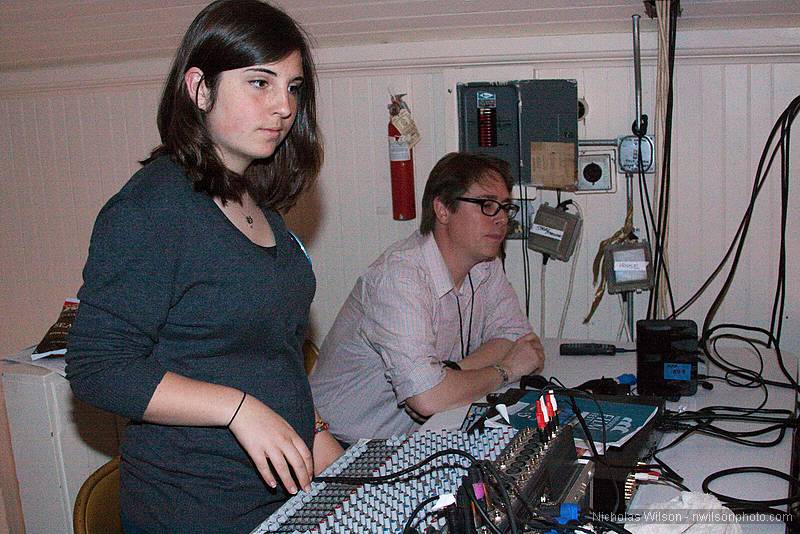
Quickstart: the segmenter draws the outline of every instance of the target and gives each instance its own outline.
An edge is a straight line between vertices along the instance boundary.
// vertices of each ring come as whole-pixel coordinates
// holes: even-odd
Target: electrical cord
[[[575,251],[573,255],[568,288],[564,301],[557,337],[562,339],[565,326],[567,313],[572,297],[577,266],[582,244],[583,232],[583,226],[582,224],[576,241]],[[571,199],[566,201],[558,203],[558,207],[563,207],[566,211],[566,207],[570,204],[574,206],[581,220],[583,220],[583,212],[581,207],[575,200]]]
[[[479,461],[474,456],[464,451],[456,449],[444,449],[433,454],[411,466],[390,474],[386,475],[368,477],[318,476],[314,477],[314,481],[319,482],[338,483],[342,484],[355,485],[367,483],[372,484],[389,482],[414,471],[430,463],[435,459],[442,456],[452,455],[461,456],[469,460],[471,465]],[[469,467],[461,465],[461,468],[465,469]]]
[[[786,231],[788,208],[789,164],[790,131],[790,125],[784,121],[781,126],[781,137],[785,142],[779,144],[781,155],[781,223],[778,277],[772,312],[770,330],[779,341],[782,328],[783,318],[783,310],[785,305],[786,267]]]
[[[795,503],[800,502],[800,490],[796,491],[792,496],[780,499],[774,499],[756,500],[737,498],[733,497],[711,490],[709,486],[712,482],[727,476],[749,473],[755,473],[767,475],[787,481],[796,485],[800,484],[799,480],[785,473],[769,468],[758,466],[746,466],[727,469],[716,472],[705,478],[702,484],[702,488],[703,492],[714,496],[721,502],[749,506],[767,506],[765,507],[788,505]]]
[[[518,531],[518,526],[512,506],[510,498],[504,484],[501,483],[502,478],[491,462],[485,461],[481,461],[479,465],[482,469],[485,467],[497,482],[496,489],[500,492],[501,500],[506,508],[510,528],[512,534],[516,534]]]
[[[671,151],[674,97],[674,70],[676,46],[678,11],[677,7],[668,3],[669,19],[669,40],[667,54],[668,69],[667,90],[667,99],[665,111],[664,130],[664,141],[662,158],[662,168],[658,201],[658,220],[654,224],[654,235],[656,242],[654,268],[654,287],[650,294],[650,304],[648,308],[648,318],[656,318],[658,314],[662,272],[666,282],[671,304],[674,312],[674,302],[672,298],[671,286],[666,268],[666,246],[669,216],[671,181]]]
[[[654,261],[665,256],[664,251],[663,237],[658,228],[654,215],[643,167],[642,150],[642,139],[647,140],[651,148],[651,153],[654,153],[654,145],[648,137],[638,137],[638,170],[639,194],[641,207],[649,248]],[[657,282],[660,278],[659,270],[663,273],[666,283],[671,306],[674,312],[675,307],[668,267],[664,261],[654,266],[654,287],[651,292],[648,307],[650,307],[656,294],[655,300],[657,301],[658,286]],[[651,241],[649,219],[653,227],[653,236]],[[668,198],[664,200],[668,207]]]
[[[546,322],[546,269],[548,256],[543,253],[543,257],[540,274],[540,328],[539,335],[542,339],[547,335],[545,334]]]
[[[752,339],[735,334],[721,334],[711,338],[711,349],[714,353],[715,362],[722,362],[727,368],[725,378],[726,383],[734,387],[751,388],[761,387],[764,392],[764,399],[758,408],[763,407],[767,402],[770,395],[763,378],[764,364],[764,359],[762,354]],[[717,343],[724,339],[732,339],[742,341],[747,344],[753,349],[759,360],[759,366],[758,370],[751,370],[728,361],[722,356],[717,348]],[[747,382],[737,382],[732,379],[732,376],[745,380],[750,380]]]
[[[495,534],[502,534],[500,530],[496,527],[484,509],[482,504],[476,496],[473,489],[469,485],[465,485],[465,492],[470,501],[475,507],[484,522],[484,525]]]
[[[589,446],[592,456],[592,460],[608,467],[625,467],[623,466],[611,465],[604,457],[600,455],[597,449],[588,425],[582,415],[581,411],[578,407],[574,397],[588,398],[593,401],[597,407],[601,426],[601,441],[604,452],[607,447],[607,430],[605,422],[605,418],[600,403],[596,400],[594,396],[580,390],[566,388],[556,377],[551,377],[549,382],[559,387],[557,388],[545,388],[544,392],[549,389],[563,394],[567,396],[576,419],[584,434],[585,440]],[[612,486],[614,493],[614,503],[613,510],[619,509],[620,499],[619,489],[616,484],[612,482]]]
[[[679,491],[684,491],[691,492],[691,490],[686,486],[682,484],[677,483],[673,481],[664,479],[666,480],[647,481],[646,484],[658,485],[662,485],[670,487]]]
[[[628,324],[626,307],[624,303],[625,297],[624,298],[625,292],[623,292],[618,295],[618,299],[620,306],[621,319],[617,334],[617,341],[621,341],[623,332],[627,334],[628,341],[633,341],[633,337],[630,328]],[[617,348],[615,352],[635,352],[635,349],[621,349]],[[633,298],[630,296],[626,298]]]
[[[781,154],[781,209],[780,248],[776,290],[773,302],[771,322],[769,331],[758,329],[767,336],[766,347],[771,348],[773,344],[779,344],[785,300],[786,266],[785,248],[790,150],[791,125],[800,111],[800,96],[796,96],[790,103],[776,121],[767,139],[759,161],[749,203],[735,234],[724,256],[712,273],[695,293],[681,306],[674,311],[670,318],[675,317],[682,313],[698,299],[721,272],[730,259],[730,268],[720,290],[707,311],[702,328],[701,345],[708,355],[707,345],[713,330],[711,324],[735,277],[757,200],[776,157]],[[790,383],[797,387],[797,382],[790,378]],[[736,329],[744,325],[731,325]]]
[[[530,273],[530,262],[526,240],[530,238],[530,228],[526,237],[524,228],[529,228],[530,217],[527,211],[528,205],[527,188],[523,185],[521,173],[517,181],[520,192],[520,217],[522,224],[523,239],[520,240],[522,251],[523,278],[525,299],[525,311],[526,317],[530,318],[530,302],[531,296]]]
[[[695,293],[668,318],[675,318],[688,309],[705,291],[722,270],[730,257],[733,253],[742,234],[746,232],[749,223],[756,198],[759,196],[780,147],[780,144],[774,148],[762,175],[761,171],[764,162],[764,158],[781,119],[779,119],[772,131],[762,154],[751,195],[750,203],[742,218],[731,242],[722,259],[714,270]],[[800,99],[799,95],[795,100]]]
[[[775,446],[783,440],[786,430],[797,426],[797,422],[791,410],[777,409],[763,409],[766,399],[756,408],[749,408],[726,406],[709,406],[696,411],[677,412],[667,412],[659,425],[662,430],[669,431],[682,431],[679,435],[669,443],[658,448],[654,453],[658,453],[673,447],[687,438],[694,433],[701,433],[743,445],[763,448]],[[745,431],[731,431],[714,425],[714,421],[738,421],[750,424],[761,423],[769,425],[758,429]],[[745,438],[765,435],[778,430],[778,435],[770,441],[754,441]],[[767,417],[767,415],[782,415],[785,417]],[[688,424],[696,420],[697,424]]]
[[[752,338],[747,338],[753,343],[767,347],[771,344],[776,356],[781,372],[788,382],[781,382],[773,380],[761,378],[759,379],[765,384],[800,391],[800,387],[797,381],[787,369],[785,365],[778,341],[771,332],[763,328],[731,323],[722,323],[712,327],[704,328],[704,332],[701,340],[701,347],[709,360],[725,371],[737,369],[719,360],[715,355],[712,355],[713,349],[709,350],[707,341],[713,338],[713,333],[722,329],[737,329],[764,335],[767,341],[760,340]]]
[[[446,449],[437,452],[409,467],[390,474],[381,476],[364,477],[318,476],[313,479],[317,482],[337,483],[354,485],[367,483],[372,484],[399,481],[400,477],[412,472],[430,463],[435,459],[442,456],[453,455],[461,456],[469,460],[471,464],[478,466],[481,470],[486,469],[499,481],[500,475],[489,462],[479,460],[467,452],[456,449]],[[512,534],[516,534],[519,532],[517,523],[513,513],[512,508],[508,494],[502,484],[498,484],[497,488],[501,496],[501,500],[506,508]],[[413,522],[416,517],[426,505],[439,498],[435,496],[424,500],[413,510],[405,525],[403,532],[408,533],[415,532],[412,528]],[[470,492],[471,488],[466,487],[467,494],[493,532],[501,534],[499,530],[494,529],[491,521],[479,502]],[[460,465],[448,466],[466,469],[469,466]]]
[[[746,214],[746,222],[734,254],[733,263],[720,291],[708,311],[705,318],[702,331],[704,340],[708,339],[708,332],[711,327],[711,323],[731,285],[735,275],[745,242],[747,233],[754,209],[757,192],[753,192]],[[756,185],[764,179],[759,179],[770,144],[779,128],[782,135],[770,159],[770,165],[779,147],[783,155],[782,162],[788,154],[789,148],[785,141],[790,136],[790,126],[800,109],[800,96],[797,96],[781,115],[768,138],[767,144],[762,154],[757,172]],[[770,330],[770,343],[773,337],[779,343],[779,338],[774,330]],[[781,279],[781,275],[785,275],[785,271],[779,270],[778,276],[780,285],[784,283]],[[776,293],[775,300],[780,301],[782,296]],[[788,188],[782,188],[782,197]],[[785,227],[781,231],[785,235]],[[788,167],[781,171],[788,171]]]
[[[421,502],[414,508],[404,526],[403,530],[403,534],[415,534],[418,532],[414,529],[412,527],[415,517],[421,512],[424,507],[433,502],[439,499],[438,495],[426,499]]]
[[[651,457],[658,467],[664,473],[664,478],[670,480],[679,484],[682,484],[684,479],[675,471],[667,464],[662,460],[657,457],[655,452],[651,452]]]

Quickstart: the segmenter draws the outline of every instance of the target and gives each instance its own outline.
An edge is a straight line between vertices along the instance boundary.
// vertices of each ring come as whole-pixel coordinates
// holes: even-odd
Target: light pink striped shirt
[[[339,313],[321,348],[317,364],[310,378],[315,404],[336,438],[352,443],[362,438],[383,438],[412,431],[418,426],[403,408],[404,401],[437,385],[444,377],[441,361],[448,360],[457,361],[462,358],[461,335],[466,352],[468,336],[471,352],[493,338],[514,340],[530,332],[531,328],[498,259],[474,266],[470,273],[475,292],[473,303],[470,284],[467,278],[456,291],[434,237],[416,232],[409,237],[394,244],[381,255],[358,280]],[[468,332],[471,313],[472,329]]]

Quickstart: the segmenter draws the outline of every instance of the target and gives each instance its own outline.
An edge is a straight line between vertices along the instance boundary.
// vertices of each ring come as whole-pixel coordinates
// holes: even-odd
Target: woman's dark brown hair
[[[245,190],[259,203],[277,210],[287,210],[295,204],[300,193],[313,183],[321,168],[323,156],[321,140],[316,119],[315,96],[315,70],[306,34],[292,18],[282,11],[260,0],[217,0],[206,7],[191,23],[176,54],[160,102],[157,121],[162,143],[151,154],[146,163],[163,154],[167,154],[185,168],[196,189],[226,201],[240,199]],[[279,61],[295,51],[301,54],[304,82],[299,91],[296,117],[292,128],[284,141],[271,157],[253,161],[243,176],[226,168],[219,157],[205,123],[204,112],[195,104],[184,83],[184,75],[192,66],[200,69],[214,105],[220,72]]]

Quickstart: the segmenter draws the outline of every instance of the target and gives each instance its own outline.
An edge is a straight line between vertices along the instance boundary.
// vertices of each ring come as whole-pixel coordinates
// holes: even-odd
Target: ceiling
[[[643,14],[643,30],[655,24],[645,16],[643,0],[276,0],[307,29],[319,47],[452,39],[630,31],[632,14]],[[0,0],[0,71],[56,65],[117,61],[150,57],[168,57],[172,55],[186,27],[208,1],[204,0]],[[683,0],[679,29],[800,27],[800,0]]]

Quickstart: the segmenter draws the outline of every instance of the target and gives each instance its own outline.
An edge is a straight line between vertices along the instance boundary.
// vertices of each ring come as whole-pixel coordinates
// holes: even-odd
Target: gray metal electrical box
[[[542,253],[562,261],[568,261],[575,249],[578,237],[581,231],[582,220],[579,216],[565,211],[561,209],[552,207],[545,203],[539,207],[529,230],[528,248]]]
[[[552,189],[575,190],[577,182],[578,133],[577,126],[577,82],[573,80],[522,80],[503,82],[470,82],[457,85],[459,120],[459,150],[490,155],[507,161],[513,170],[516,178],[525,184]]]
[[[605,249],[603,264],[607,284],[606,289],[609,294],[616,294],[629,291],[646,290],[652,288],[654,280],[654,273],[649,244],[645,241],[629,241],[610,245]]]

